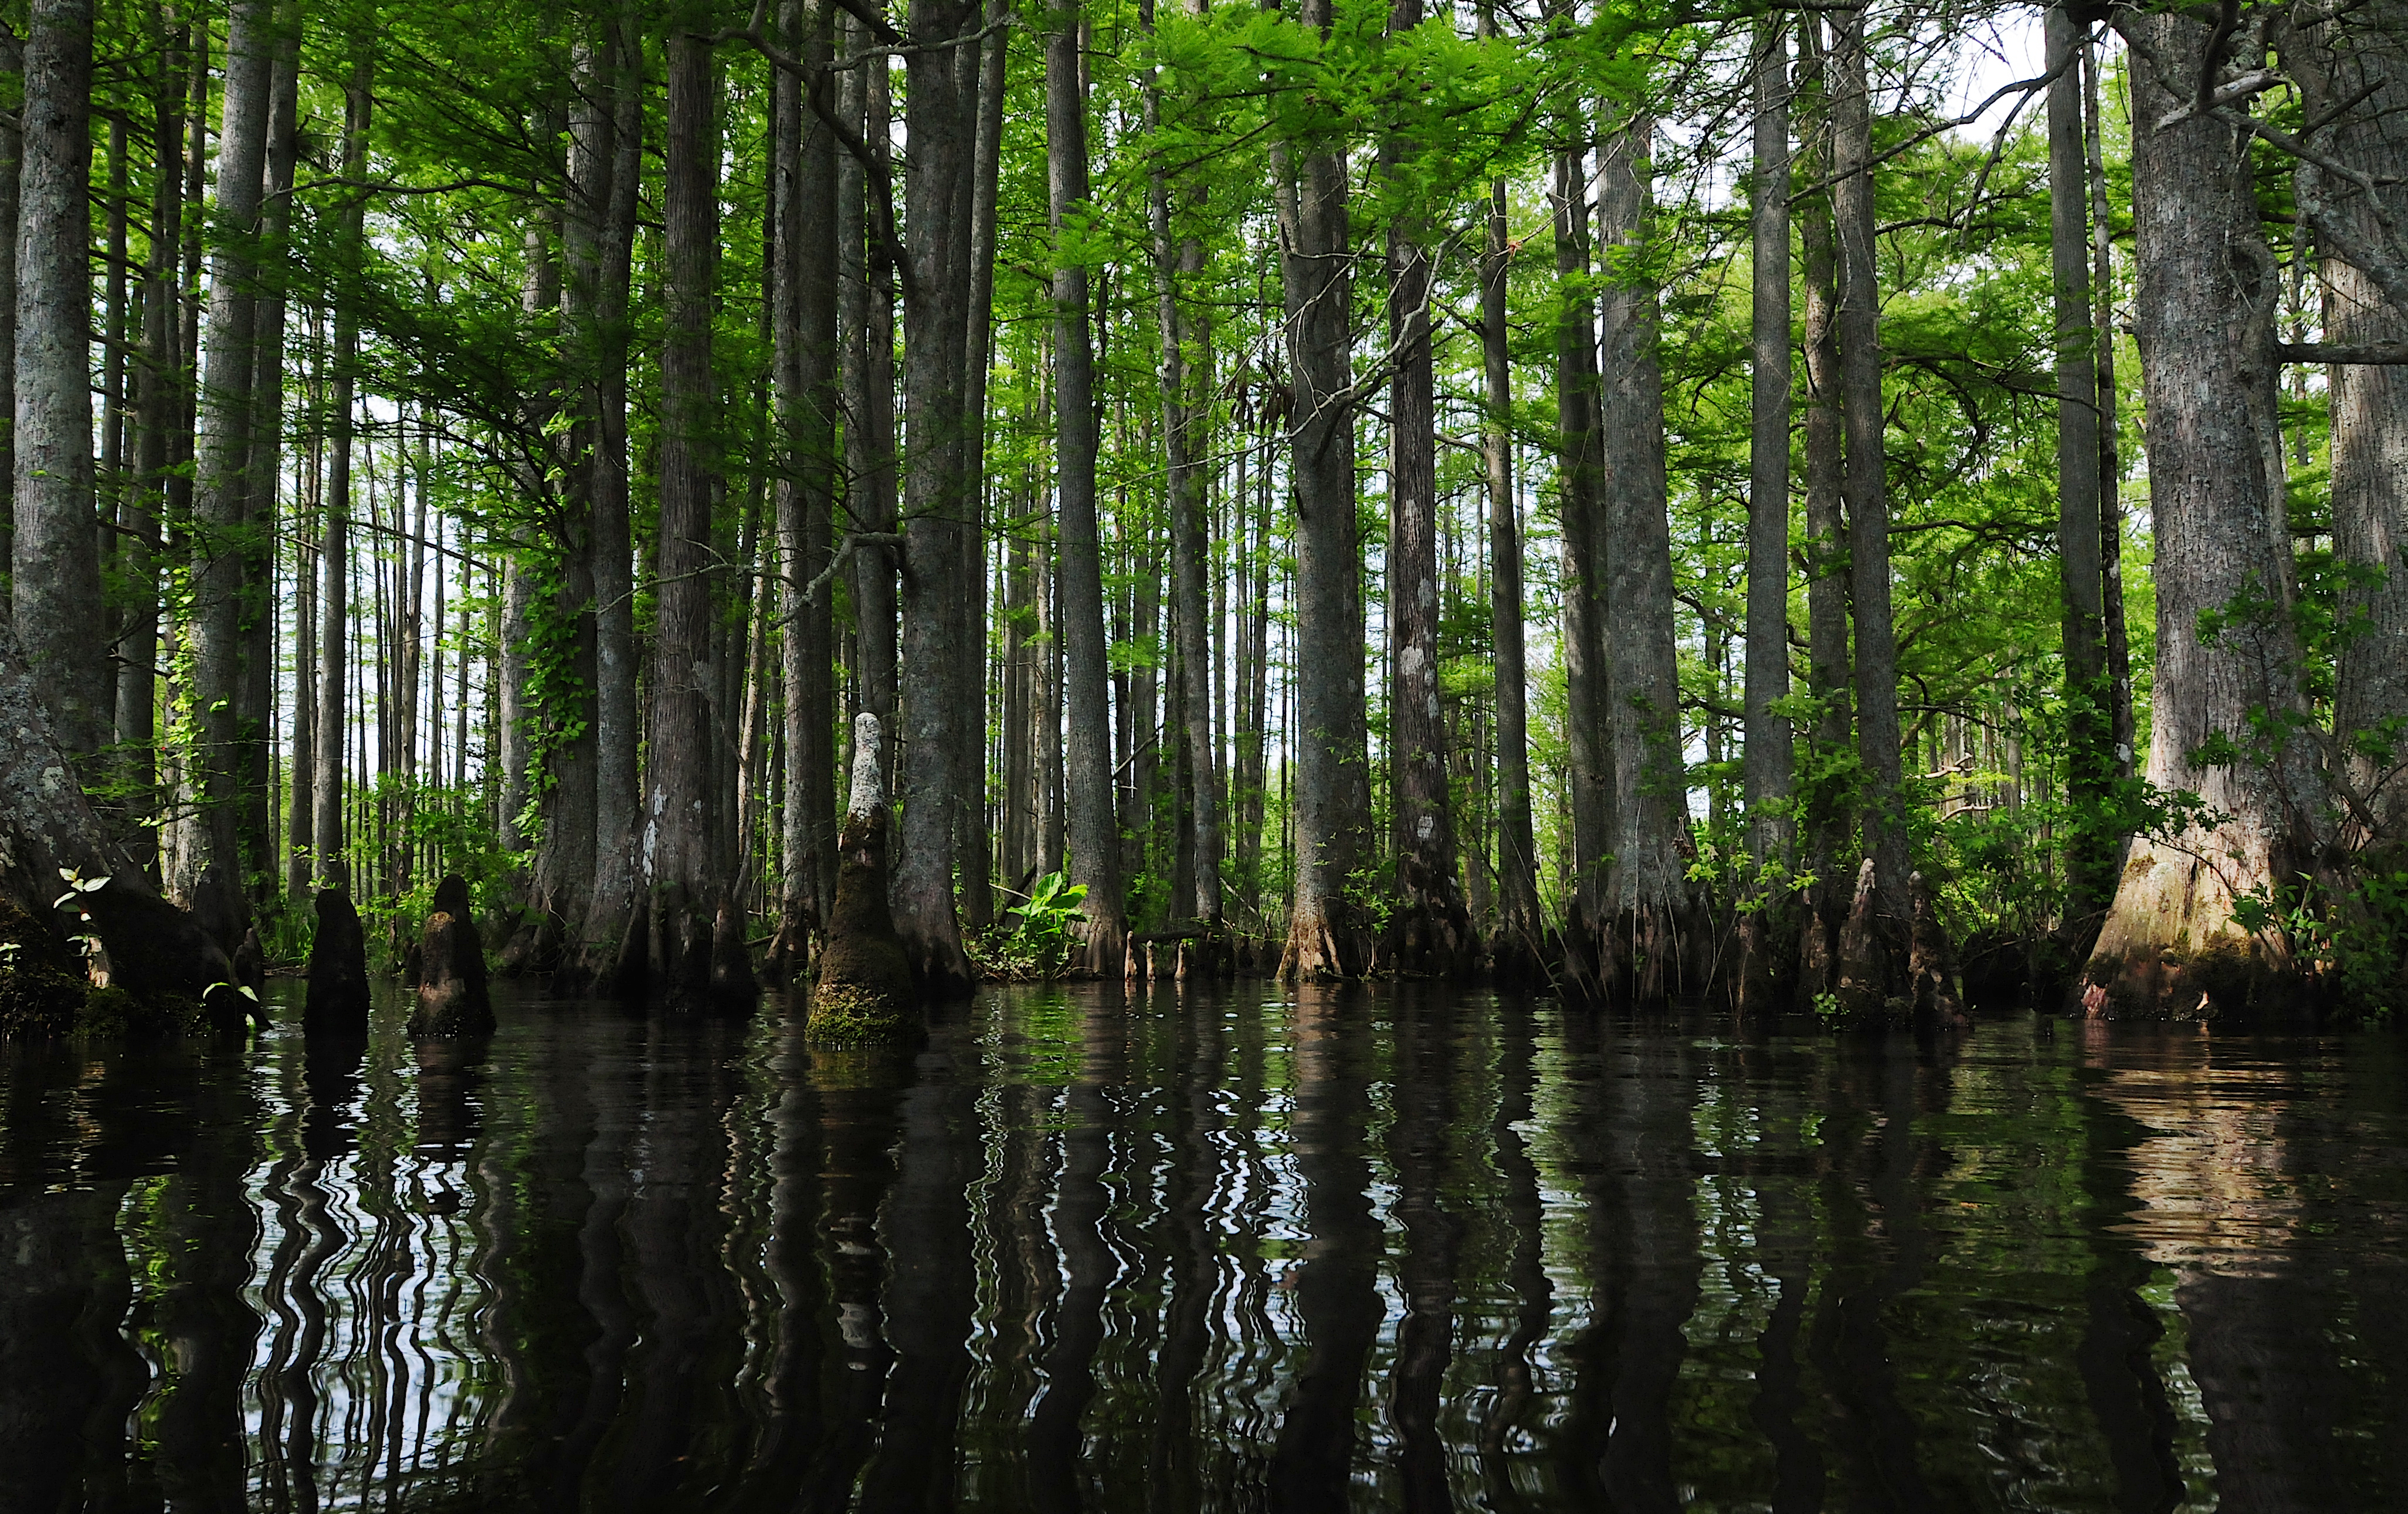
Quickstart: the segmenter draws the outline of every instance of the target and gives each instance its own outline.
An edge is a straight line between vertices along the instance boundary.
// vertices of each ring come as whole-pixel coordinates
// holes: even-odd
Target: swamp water
[[[2245,1036],[2013,1018],[1939,1037],[1754,1033],[1712,1021],[1595,1019],[1541,1001],[1403,988],[1294,992],[1244,984],[1207,992],[991,988],[905,1053],[814,1051],[774,1001],[749,1025],[681,1022],[505,995],[491,1043],[412,1049],[391,999],[366,1042],[304,1044],[294,993],[247,1046],[0,1050],[0,1507],[1146,1509],[2377,1509],[2408,1499],[2408,1061],[2396,1036]]]

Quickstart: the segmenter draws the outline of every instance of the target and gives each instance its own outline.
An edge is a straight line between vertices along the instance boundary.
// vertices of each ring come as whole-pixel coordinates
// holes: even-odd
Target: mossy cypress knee
[[[807,1022],[808,1036],[818,1042],[879,1042],[901,1040],[918,1033],[910,959],[895,926],[889,906],[887,858],[888,813],[882,789],[882,734],[876,715],[865,712],[855,718],[855,750],[850,798],[840,832],[837,890]]]

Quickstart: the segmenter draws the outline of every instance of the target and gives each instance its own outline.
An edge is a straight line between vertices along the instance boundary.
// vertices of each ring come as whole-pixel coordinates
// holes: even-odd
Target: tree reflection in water
[[[994,991],[905,1052],[813,1049],[774,1003],[750,1027],[634,1017],[593,1005],[509,1002],[491,1042],[411,1048],[387,1003],[366,1040],[307,1042],[286,1024],[246,1046],[13,1049],[0,1058],[0,1507],[1001,1509],[2336,1508],[2386,1507],[2408,1470],[2408,1280],[2401,1054],[2389,1037],[2218,1037],[2017,1018],[1941,1039],[1741,1033],[1718,1022],[1568,1017],[1555,1003],[1430,988],[1131,991],[1111,987]]]

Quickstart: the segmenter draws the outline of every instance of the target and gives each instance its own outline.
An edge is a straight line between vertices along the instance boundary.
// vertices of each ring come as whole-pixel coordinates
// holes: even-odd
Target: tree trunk
[[[19,239],[23,144],[22,108],[14,114],[0,114],[0,413],[10,417],[11,425],[0,428],[0,573],[10,572],[15,527],[13,425],[17,388],[16,353],[19,298]],[[0,38],[0,71],[18,75],[22,106],[24,62],[22,43],[11,30]],[[0,584],[0,625],[6,623],[12,614],[13,589]]]
[[[776,237],[774,353],[781,449],[787,466],[778,486],[786,759],[781,841],[784,864],[779,930],[770,951],[772,975],[788,978],[800,972],[810,944],[829,916],[835,880],[833,626],[831,586],[806,594],[826,566],[831,541],[836,470],[836,139],[827,127],[806,118],[801,79],[781,69],[773,83],[774,124],[780,148],[773,166]],[[780,26],[789,44],[810,61],[824,57],[829,48],[828,7],[813,7],[809,23],[801,0],[783,0]]]
[[[589,482],[591,516],[590,560],[595,608],[594,648],[595,878],[580,942],[582,954],[566,987],[619,993],[618,964],[625,961],[638,902],[638,751],[644,733],[638,700],[638,643],[634,622],[635,573],[631,526],[627,380],[631,345],[628,324],[634,241],[638,227],[646,92],[642,42],[630,8],[596,39],[595,69],[607,75],[608,126],[598,118],[587,123],[600,140],[586,150],[584,204],[599,219],[594,252],[595,449]]]
[[[987,396],[993,328],[993,276],[1010,11],[1007,0],[986,0],[986,23],[999,28],[976,49],[962,48],[957,54],[975,115],[966,346],[963,454],[964,520],[961,534],[963,585],[957,602],[961,622],[954,643],[961,650],[953,661],[957,705],[966,728],[955,748],[957,794],[955,830],[965,922],[973,930],[983,930],[994,921],[993,840],[986,814],[987,656],[986,460]]]
[[[315,360],[303,386],[308,430],[304,451],[306,474],[296,489],[292,642],[294,685],[291,743],[286,766],[292,777],[285,845],[284,892],[293,907],[312,896],[314,796],[318,715],[318,556],[324,536],[323,447],[326,382],[323,324],[311,311],[309,347]]]
[[[1089,194],[1084,96],[1075,12],[1055,9],[1046,41],[1049,212],[1058,252],[1054,279],[1059,584],[1056,624],[1062,644],[1067,725],[1063,736],[1068,862],[1072,883],[1085,887],[1082,971],[1097,976],[1119,975],[1125,959],[1125,909],[1115,817],[1096,475],[1097,419],[1094,403],[1088,274],[1084,262],[1063,255],[1065,235],[1084,223]]]
[[[1792,728],[1776,707],[1790,692],[1788,549],[1791,397],[1791,302],[1788,36],[1782,22],[1764,19],[1755,28],[1750,485],[1744,670],[1743,797],[1749,818],[1749,858],[1759,869],[1784,865],[1794,826],[1787,808],[1794,765]]]
[[[1754,26],[1751,424],[1743,673],[1742,786],[1751,874],[1742,881],[1742,894],[1754,907],[1739,922],[1742,947],[1737,1004],[1743,1011],[1776,1008],[1779,986],[1787,978],[1785,952],[1794,919],[1784,881],[1797,863],[1792,793],[1795,756],[1791,719],[1777,707],[1790,695],[1789,621],[1790,427],[1792,408],[1790,197],[1790,49],[1787,29],[1778,19],[1764,19]]]
[[[298,5],[285,0],[271,22],[268,106],[265,126],[254,308],[254,353],[250,393],[248,478],[244,484],[243,579],[239,727],[242,733],[240,844],[254,899],[273,899],[278,879],[274,828],[277,778],[270,759],[276,714],[276,572],[284,405],[287,260],[297,141],[298,62],[301,17]]]
[[[579,384],[566,393],[538,393],[528,404],[527,421],[540,432],[566,409],[569,455],[553,463],[565,487],[530,476],[521,484],[528,506],[544,512],[549,525],[534,548],[545,560],[553,594],[537,612],[550,626],[542,638],[567,664],[545,700],[547,781],[539,801],[543,816],[532,866],[529,918],[503,951],[511,968],[548,972],[563,966],[567,942],[588,917],[599,858],[597,561],[595,477],[602,469],[586,396]],[[572,237],[567,226],[607,185],[597,182],[596,152],[586,146],[595,133],[591,90],[581,91],[578,108],[587,118],[567,122],[573,176],[566,212],[540,203],[530,206],[523,237],[522,329],[531,346],[557,345],[575,364],[583,362],[595,342],[594,262],[583,224]],[[405,669],[415,685],[418,572],[413,559],[406,624]],[[560,137],[560,116],[546,108],[534,118],[538,139],[550,143]],[[405,728],[415,743],[415,693],[404,696]],[[556,233],[565,257],[576,260],[566,275],[553,251]]]
[[[2335,365],[2329,369],[2332,531],[2335,555],[2366,574],[2345,588],[2340,622],[2349,628],[2340,650],[2332,713],[2349,785],[2365,797],[2358,827],[2373,821],[2398,844],[2408,808],[2401,769],[2408,756],[2408,372],[2397,365]],[[2345,106],[2329,139],[2333,158],[2378,174],[2408,161],[2408,11],[2398,0],[2377,0],[2354,17],[2292,32],[2283,38],[2283,58],[2301,85],[2303,108],[2311,119],[2325,120]],[[2384,345],[2408,339],[2408,310],[2386,301],[2375,280],[2329,243],[2384,247],[2386,220],[2399,228],[2408,199],[2396,184],[2383,184],[2370,196],[2302,163],[2299,175],[2324,181],[2310,190],[2341,236],[2321,238],[2325,341],[2340,345]]]
[[[1832,124],[1832,195],[1841,296],[1838,310],[1851,589],[1855,620],[1855,686],[1857,698],[1859,789],[1866,845],[1876,865],[1876,908],[1904,940],[1908,857],[1897,695],[1897,658],[1891,587],[1871,151],[1870,111],[1863,10],[1835,12],[1829,101]]]
[[[2260,236],[2247,157],[2225,123],[2197,116],[2134,136],[2137,335],[2144,359],[2157,602],[2157,642],[2149,780],[2161,787],[2189,790],[2231,818],[2209,833],[2195,827],[2171,843],[2137,842],[2085,976],[2086,1002],[2114,1015],[2202,1015],[2245,1007],[2264,969],[2286,967],[2280,944],[2254,941],[2232,918],[2233,901],[2249,890],[2286,884],[2315,865],[2324,791],[2311,755],[2288,723],[2304,715],[2300,653],[2290,613],[2294,568],[2280,481],[2269,473],[2276,267]],[[2197,79],[2213,77],[2205,25],[2172,14],[2118,19],[2135,51],[2132,119],[2155,123],[2195,96]],[[2257,733],[2270,720],[2272,743]]]
[[[1285,214],[1283,279],[1294,394],[1290,439],[1296,512],[1297,779],[1295,787],[1296,881],[1282,976],[1297,980],[1359,976],[1369,965],[1369,943],[1352,895],[1355,870],[1369,860],[1368,754],[1363,737],[1362,642],[1355,516],[1348,180],[1344,153],[1323,147],[1303,152]],[[1333,24],[1332,0],[1301,0],[1300,23],[1328,36]]]
[[[1514,486],[1509,292],[1512,257],[1507,180],[1492,180],[1481,293],[1481,327],[1485,408],[1483,440],[1490,563],[1490,599],[1496,711],[1496,847],[1500,916],[1495,947],[1496,971],[1509,980],[1527,980],[1540,970],[1543,955],[1528,758],[1523,546]],[[1483,0],[1478,23],[1482,37],[1498,36],[1495,0]]]
[[[2049,66],[2060,70],[2047,91],[2047,126],[2056,360],[2060,588],[2068,728],[2067,791],[2073,816],[2068,842],[2067,927],[2079,939],[2113,893],[2117,845],[2102,829],[2114,771],[2109,714],[2113,699],[2105,661],[2097,348],[2089,285],[2090,247],[2079,50],[2086,46],[2084,29],[2062,3],[2047,9],[2045,22]]]
[[[896,471],[893,362],[894,267],[883,238],[869,236],[867,174],[849,151],[838,159],[837,224],[846,448],[846,504],[853,533],[892,533],[896,528]],[[882,542],[862,544],[852,555],[860,704],[888,731],[887,760],[894,761],[897,691],[895,549]],[[845,122],[861,126],[882,175],[892,178],[885,162],[889,130],[887,60],[881,54],[838,76],[838,113]],[[855,22],[841,15],[837,20],[838,52],[850,52],[856,42]]]
[[[1220,869],[1224,847],[1221,785],[1212,729],[1211,618],[1207,583],[1209,535],[1205,447],[1212,384],[1209,317],[1183,286],[1203,271],[1203,251],[1198,238],[1174,235],[1168,174],[1159,168],[1150,177],[1149,215],[1154,243],[1171,558],[1169,619],[1175,643],[1177,786],[1185,797],[1181,835],[1183,863],[1174,868],[1169,892],[1170,915],[1204,922],[1204,955],[1216,957],[1223,907]],[[1144,105],[1149,123],[1159,122],[1162,96],[1150,78]],[[1192,203],[1201,199],[1201,186],[1187,194]],[[1141,12],[1151,28],[1151,6]]]
[[[912,268],[906,293],[905,426],[913,442],[904,473],[902,641],[902,823],[895,887],[896,923],[924,994],[937,1000],[967,994],[975,986],[955,908],[954,806],[959,802],[957,743],[976,739],[968,712],[958,709],[952,668],[966,650],[949,643],[963,616],[962,522],[973,503],[966,462],[963,376],[971,275],[966,227],[971,213],[976,96],[966,93],[950,50],[910,55],[907,124],[911,150],[904,165],[907,251]],[[935,40],[968,33],[977,10],[961,0],[923,0],[912,15],[915,33]]]
[[[1606,487],[1602,515],[1607,561],[1606,632],[1615,817],[1608,893],[1617,956],[1616,976],[1640,1003],[1660,1003],[1680,983],[1679,935],[1690,843],[1688,839],[1666,473],[1664,409],[1658,353],[1660,316],[1658,291],[1622,267],[1637,264],[1652,233],[1652,117],[1640,113],[1609,135],[1599,153],[1599,246],[1610,273],[1599,293],[1599,436]]]
[[[159,815],[156,705],[161,621],[157,576],[161,567],[171,438],[176,428],[182,373],[178,275],[182,220],[183,50],[185,28],[157,21],[152,34],[159,51],[151,84],[154,155],[150,232],[142,304],[142,355],[136,373],[136,473],[130,521],[134,532],[125,548],[126,581],[135,598],[125,621],[115,729],[126,754],[122,772],[130,790],[134,819],[147,819]],[[155,843],[146,828],[133,849],[155,869]]]
[[[104,581],[121,577],[119,527],[130,528],[132,509],[125,476],[125,357],[130,346],[127,328],[128,207],[128,114],[120,110],[108,120],[108,179],[105,195],[107,232],[100,332],[103,346],[99,452],[96,467],[96,556]],[[102,599],[99,630],[104,642],[102,681],[96,715],[104,740],[111,740],[122,656],[121,594],[108,592]]]
[[[1441,701],[1436,416],[1430,313],[1434,277],[1420,224],[1391,223],[1387,250],[1389,340],[1396,366],[1390,395],[1390,539],[1388,548],[1390,652],[1390,755],[1397,898],[1390,924],[1392,962],[1403,973],[1457,977],[1473,966],[1472,928],[1457,877],[1446,732]],[[1393,0],[1388,20],[1391,36],[1412,30],[1423,22],[1421,0]],[[1383,154],[1389,173],[1401,175],[1415,145],[1391,137]]]
[[[91,166],[90,115],[93,19],[90,0],[41,0],[33,8],[24,61],[15,346],[13,619],[36,694],[50,714],[60,748],[70,759],[89,757],[108,741],[111,712],[101,701],[106,642],[96,632],[101,601],[100,568],[94,529],[90,368],[89,180]]]
[[[344,791],[348,723],[350,537],[354,402],[360,324],[351,301],[339,299],[335,310],[329,426],[332,456],[322,516],[320,665],[324,671],[318,705],[311,832],[316,852],[316,880],[321,888],[346,888],[350,883],[345,857]],[[364,55],[354,61],[347,90],[346,123],[341,151],[343,176],[356,183],[365,176],[372,99],[372,65]],[[507,695],[497,738],[505,777],[500,831],[507,843],[515,837],[517,815],[524,801],[524,769],[523,742],[516,701]],[[365,195],[354,195],[340,204],[337,238],[351,259],[359,255],[364,236]],[[524,634],[505,611],[502,662],[520,658],[514,643]],[[523,689],[523,675],[503,679],[506,690]]]
[[[256,271],[251,254],[260,218],[272,65],[272,0],[236,0],[229,20],[207,315],[207,364],[202,384],[194,495],[192,634],[204,862],[238,886],[248,875],[240,847],[244,778],[241,670],[252,369],[254,357]]]
[[[652,705],[639,852],[644,863],[647,987],[653,999],[678,1008],[698,1008],[719,997],[712,949],[714,924],[729,895],[725,866],[713,843],[720,830],[710,691],[702,685],[712,665],[714,619],[711,599],[713,467],[710,435],[712,403],[710,307],[717,249],[720,137],[711,48],[702,37],[676,31],[668,38],[664,207],[667,310],[661,379],[664,422],[659,448],[660,501]]]
[[[1809,685],[1817,708],[1813,738],[1817,777],[1804,795],[1806,872],[1815,880],[1807,897],[1812,918],[1803,922],[1800,993],[1810,998],[1824,987],[1817,961],[1828,966],[1840,920],[1850,904],[1843,891],[1856,871],[1847,861],[1849,829],[1842,801],[1845,786],[1827,774],[1842,766],[1853,727],[1846,572],[1848,558],[1842,499],[1844,464],[1837,257],[1830,195],[1816,192],[1805,199],[1799,218],[1808,404],[1804,425],[1806,542],[1804,552],[1809,627]],[[1831,111],[1821,21],[1810,11],[1799,19],[1799,94],[1812,109],[1803,159],[1812,179],[1827,175],[1832,163]]]
[[[2122,471],[2118,431],[2113,265],[2113,224],[2106,175],[2098,79],[2098,49],[2086,47],[2083,56],[2086,153],[2092,211],[2095,389],[2099,405],[2101,556],[2103,573],[2102,612],[2107,672],[2110,682],[2110,735],[2117,778],[2132,777],[2137,736],[2128,637],[2121,574],[2122,512],[2118,495]]]
[[[1603,991],[1606,868],[1612,846],[1613,787],[1604,627],[1605,555],[1600,525],[1595,309],[1588,291],[1585,147],[1560,148],[1555,163],[1555,229],[1559,306],[1555,313],[1557,381],[1559,509],[1563,564],[1561,656],[1567,686],[1566,740],[1570,819],[1570,883],[1562,939],[1562,984],[1569,994],[1592,1000]]]

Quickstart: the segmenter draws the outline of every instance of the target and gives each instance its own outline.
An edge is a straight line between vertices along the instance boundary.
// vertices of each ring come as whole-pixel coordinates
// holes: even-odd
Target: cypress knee
[[[837,890],[807,1024],[808,1036],[823,1043],[902,1040],[917,1031],[910,959],[896,930],[888,901],[888,813],[883,790],[882,735],[875,714],[857,714],[851,789],[839,836]]]
[[[457,874],[449,874],[438,884],[421,943],[421,969],[417,1003],[408,1028],[413,1040],[489,1033],[495,1027],[488,992],[482,943],[473,918],[467,886]]]
[[[305,1028],[311,1032],[333,1030],[364,1030],[370,1006],[364,931],[357,911],[343,888],[320,888],[314,897],[316,926],[308,959],[304,1014]]]

